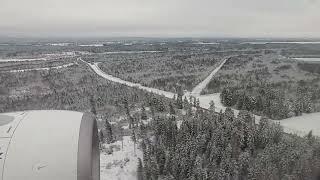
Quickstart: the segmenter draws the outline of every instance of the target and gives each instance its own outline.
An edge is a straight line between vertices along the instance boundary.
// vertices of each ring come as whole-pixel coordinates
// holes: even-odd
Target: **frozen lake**
[[[304,61],[315,62],[320,62],[320,57],[316,58],[293,58],[300,61]]]
[[[320,44],[320,42],[318,41],[292,41],[288,42],[284,41],[259,41],[261,42],[257,41],[253,41],[255,42],[244,42],[241,44]]]

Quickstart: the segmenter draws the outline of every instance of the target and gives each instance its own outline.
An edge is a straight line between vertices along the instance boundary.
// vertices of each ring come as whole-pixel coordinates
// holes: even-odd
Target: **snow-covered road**
[[[213,77],[221,68],[226,62],[228,58],[225,58],[220,65],[211,72],[207,78],[206,78],[195,87],[193,89],[191,93],[192,96],[200,96],[200,94],[202,91],[208,84]]]
[[[96,73],[100,76],[108,80],[122,84],[126,85],[130,87],[134,87],[145,90],[149,92],[154,93],[160,95],[162,95],[168,98],[172,98],[174,97],[174,93],[161,90],[154,88],[147,87],[142,85],[138,83],[134,83],[127,81],[121,79],[108,74],[107,74],[101,70],[98,66],[99,63],[92,63],[94,64],[89,63],[88,64],[95,72]]]

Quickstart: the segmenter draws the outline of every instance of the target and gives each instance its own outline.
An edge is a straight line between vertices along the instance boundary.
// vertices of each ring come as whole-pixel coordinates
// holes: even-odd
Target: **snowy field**
[[[192,44],[203,45],[217,45],[220,43],[214,42],[197,42]]]
[[[285,119],[278,121],[283,126],[285,131],[288,132],[295,133],[299,135],[305,135],[311,130],[312,130],[314,135],[320,136],[320,112],[316,112],[318,113],[303,114],[302,116],[298,116]]]
[[[77,46],[84,47],[102,47],[105,45],[101,44],[82,44]]]
[[[50,43],[46,45],[55,46],[68,46],[73,44],[74,43],[67,42],[64,42],[60,43]]]
[[[115,147],[111,149],[113,149],[113,153],[111,154],[106,154],[108,153],[102,151],[100,155],[100,172],[101,180],[134,180],[136,179],[137,171],[138,159],[140,157],[142,161],[143,156],[142,152],[140,149],[136,148],[136,155],[134,152],[134,144],[130,136],[124,136],[123,139],[123,149],[121,149],[122,145],[121,141],[118,141],[114,143],[110,144],[104,144],[105,148]]]
[[[105,52],[100,54],[135,54],[150,53],[158,53],[163,51],[112,51],[110,52]]]
[[[12,58],[0,59],[0,63],[3,62],[20,62],[37,61],[45,61],[57,59],[62,58],[74,57],[75,56],[75,52],[60,52],[62,53],[58,53],[44,54],[38,56],[40,57],[32,58],[22,58],[24,57],[18,58]]]
[[[17,59],[13,58],[15,59],[0,59],[0,62],[21,62],[36,61],[45,61],[48,59],[44,58],[21,58]]]
[[[11,70],[7,72],[14,73],[22,72],[35,71],[40,71],[53,69],[57,69],[66,68],[71,66],[75,64],[76,63],[69,63],[67,64],[66,64],[58,66],[51,67],[37,68],[28,69],[12,70]]]

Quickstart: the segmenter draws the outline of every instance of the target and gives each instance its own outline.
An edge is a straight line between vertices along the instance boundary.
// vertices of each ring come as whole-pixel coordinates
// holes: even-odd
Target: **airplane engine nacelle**
[[[95,119],[92,115],[84,113],[69,111],[58,111],[54,110],[46,111],[33,111],[6,113],[0,114],[0,180],[100,180],[100,166],[97,127]]]

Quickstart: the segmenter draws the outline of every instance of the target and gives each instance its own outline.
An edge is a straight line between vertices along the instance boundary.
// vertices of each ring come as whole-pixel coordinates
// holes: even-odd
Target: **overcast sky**
[[[316,0],[0,0],[0,35],[6,36],[103,36],[107,37],[118,36],[163,37],[279,37],[320,37],[320,1]]]

